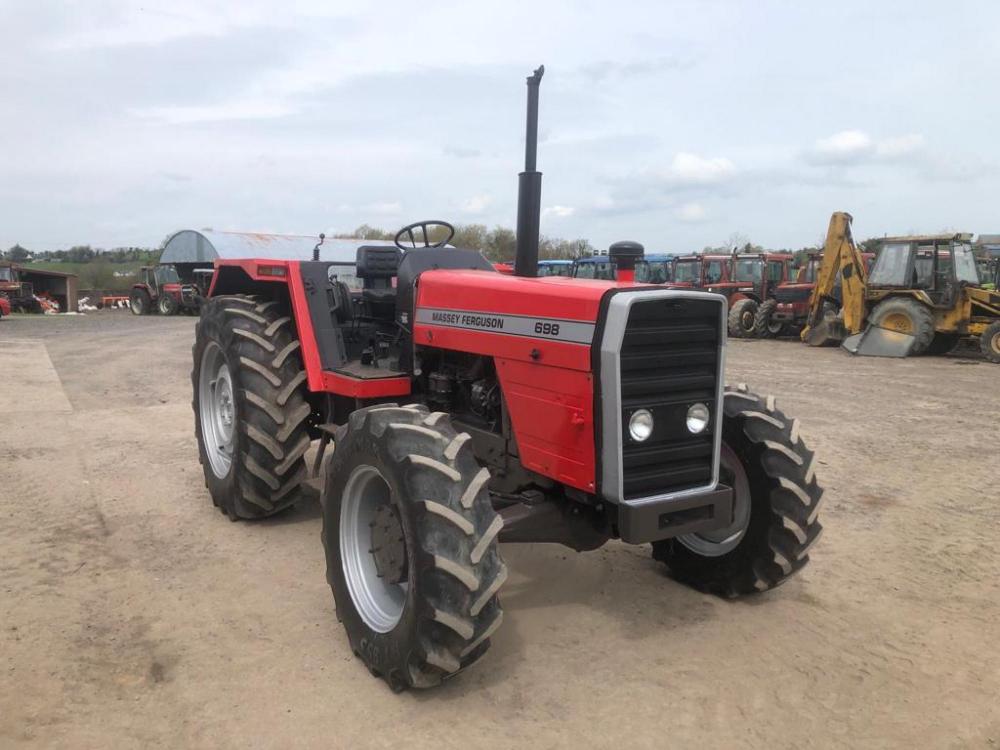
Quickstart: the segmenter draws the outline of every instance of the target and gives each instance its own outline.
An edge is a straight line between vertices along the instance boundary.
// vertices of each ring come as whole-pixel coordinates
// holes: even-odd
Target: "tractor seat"
[[[356,262],[356,274],[363,282],[362,300],[370,307],[373,316],[393,318],[395,314],[396,288],[392,284],[392,280],[396,277],[402,254],[398,248],[391,246],[362,246],[357,249]]]

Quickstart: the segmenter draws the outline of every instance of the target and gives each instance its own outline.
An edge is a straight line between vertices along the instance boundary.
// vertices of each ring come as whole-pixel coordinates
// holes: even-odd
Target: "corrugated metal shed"
[[[165,264],[188,263],[211,264],[217,259],[241,259],[256,258],[306,261],[312,259],[312,251],[318,240],[318,236],[231,232],[208,230],[181,230],[171,236],[165,244],[159,261]],[[393,245],[390,241],[351,239],[333,239],[327,238],[320,249],[320,260],[344,263],[355,263],[357,248],[362,245]]]

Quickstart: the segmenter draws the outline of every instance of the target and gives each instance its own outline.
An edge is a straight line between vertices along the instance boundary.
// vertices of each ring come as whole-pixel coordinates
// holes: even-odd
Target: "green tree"
[[[5,254],[6,259],[16,263],[22,263],[28,260],[31,256],[30,251],[16,243],[15,245],[8,249]]]

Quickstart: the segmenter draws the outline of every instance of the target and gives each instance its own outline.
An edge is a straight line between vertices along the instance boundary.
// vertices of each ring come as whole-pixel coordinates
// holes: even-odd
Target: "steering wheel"
[[[413,231],[419,228],[422,232],[423,248],[439,248],[445,246],[454,237],[455,231],[454,226],[447,222],[438,220],[427,220],[409,224],[398,231],[394,238],[394,245],[401,250],[414,249],[418,247],[418,240]],[[442,239],[432,244],[429,239],[429,229],[437,227],[442,227],[447,231],[447,235]],[[403,246],[402,241],[404,236],[409,240],[410,247]]]

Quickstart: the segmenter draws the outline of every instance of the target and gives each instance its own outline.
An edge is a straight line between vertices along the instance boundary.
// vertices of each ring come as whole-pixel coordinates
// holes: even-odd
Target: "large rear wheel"
[[[338,437],[326,476],[322,537],[327,559],[327,577],[352,649],[375,676],[384,678],[393,690],[432,687],[476,661],[484,654],[503,617],[497,593],[508,575],[496,544],[502,521],[492,508],[487,487],[490,473],[476,463],[468,433],[456,433],[445,414],[417,406],[383,405],[356,411]]]
[[[130,309],[133,315],[145,315],[150,314],[152,305],[149,293],[144,289],[133,289],[130,295]]]
[[[305,398],[305,374],[299,354],[300,345],[289,316],[279,303],[236,294],[207,300],[195,333],[192,380],[194,392],[195,431],[206,483],[215,505],[232,520],[264,518],[291,506],[302,497],[301,485],[306,475],[304,456],[310,444],[306,421],[312,411]]]
[[[729,597],[765,591],[780,585],[808,564],[810,550],[823,530],[817,518],[822,494],[813,472],[813,455],[799,438],[798,422],[777,409],[773,397],[759,397],[742,385],[725,393],[720,479],[734,491],[734,518],[728,527],[715,531],[685,535],[653,544],[653,557],[665,563],[675,578],[706,592]]]
[[[881,301],[874,309],[870,317],[870,323],[878,327],[914,336],[914,344],[911,350],[911,355],[919,355],[927,352],[934,338],[935,332],[933,312],[925,305],[912,298],[896,297]]]

